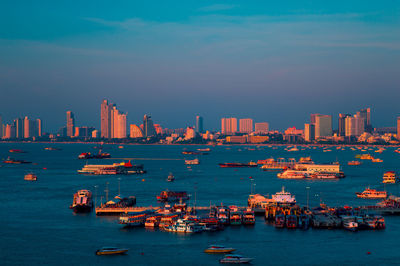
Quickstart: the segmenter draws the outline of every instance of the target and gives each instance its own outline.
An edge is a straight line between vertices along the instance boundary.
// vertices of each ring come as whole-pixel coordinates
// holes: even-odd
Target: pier
[[[96,215],[119,215],[125,213],[130,213],[147,211],[152,210],[152,211],[156,211],[160,209],[160,207],[155,207],[149,206],[151,207],[96,207],[95,209]]]

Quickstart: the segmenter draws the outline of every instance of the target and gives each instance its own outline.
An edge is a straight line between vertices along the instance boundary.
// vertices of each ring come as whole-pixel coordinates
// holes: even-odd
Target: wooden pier
[[[119,215],[125,213],[130,213],[147,211],[151,210],[155,211],[161,208],[159,207],[155,207],[149,206],[151,207],[117,207],[113,208],[101,207],[96,207],[95,209],[96,215]]]

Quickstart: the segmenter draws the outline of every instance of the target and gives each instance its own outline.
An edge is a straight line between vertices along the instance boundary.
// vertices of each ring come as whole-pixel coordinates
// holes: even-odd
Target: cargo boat
[[[80,190],[74,194],[72,206],[71,204],[70,208],[76,213],[80,213],[89,212],[93,209],[92,193],[88,190],[83,189],[85,190]]]
[[[158,201],[164,201],[166,202],[171,201],[188,200],[189,198],[189,197],[186,191],[170,191],[166,190],[168,191],[163,191],[157,196],[156,197]]]
[[[387,198],[387,192],[385,191],[378,191],[375,189],[366,188],[363,192],[356,192],[357,197],[367,199],[383,199]]]
[[[222,168],[233,168],[250,167],[256,167],[258,166],[257,163],[253,162],[248,162],[250,163],[219,163],[219,166]]]

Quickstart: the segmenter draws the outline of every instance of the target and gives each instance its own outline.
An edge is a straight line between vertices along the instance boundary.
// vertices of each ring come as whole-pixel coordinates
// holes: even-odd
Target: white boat
[[[197,223],[193,221],[181,219],[178,219],[175,223],[166,227],[165,226],[165,230],[170,232],[187,233],[195,233],[202,232],[204,228],[200,225]]]
[[[225,255],[225,257],[221,259],[220,258],[220,263],[229,263],[234,264],[249,263],[254,259],[252,258],[247,258],[237,254],[231,254],[229,255]]]
[[[387,198],[387,192],[385,191],[378,191],[375,189],[366,188],[363,192],[356,192],[357,197],[361,198],[372,199],[383,199]]]
[[[125,248],[109,247],[103,247],[95,252],[96,255],[111,255],[124,254],[129,250]]]
[[[278,192],[277,193],[272,195],[272,200],[277,203],[291,204],[295,204],[296,202],[295,196],[293,195],[289,192],[285,191],[284,187],[282,187],[282,191]]]
[[[288,170],[284,170],[286,171],[277,174],[278,179],[279,178],[286,179],[302,179],[307,177],[307,173],[304,171]]]

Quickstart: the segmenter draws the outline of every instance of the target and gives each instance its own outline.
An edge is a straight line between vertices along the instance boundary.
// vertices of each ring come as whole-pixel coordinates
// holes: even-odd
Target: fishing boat
[[[230,215],[229,217],[231,226],[232,225],[241,225],[242,223],[242,213],[240,212],[236,206],[232,206],[234,207],[230,207]]]
[[[383,178],[383,182],[381,183],[397,183],[399,182],[399,178],[396,173],[395,171],[388,171],[384,173]]]
[[[171,201],[188,200],[189,198],[189,197],[186,191],[170,191],[166,190],[168,191],[163,191],[159,194],[161,195],[156,196],[158,201]]]
[[[62,149],[54,147],[53,147],[45,147],[44,150],[54,151],[58,151]]]
[[[229,208],[224,206],[222,206],[217,209],[217,217],[220,223],[224,225],[226,225],[230,223],[229,218]]]
[[[356,160],[352,161],[350,161],[349,160],[348,165],[352,166],[356,166],[361,165],[361,162]]]
[[[295,215],[287,215],[286,218],[286,227],[290,229],[294,229],[297,228],[298,224],[297,216]]]
[[[285,215],[281,214],[279,214],[275,216],[275,227],[278,228],[284,228],[285,226]]]
[[[255,215],[253,210],[249,208],[247,208],[246,211],[243,212],[242,221],[243,224],[246,225],[254,225],[255,223]]]
[[[206,249],[203,251],[206,253],[216,254],[225,253],[230,253],[236,250],[233,248],[227,247],[220,245],[211,245]]]
[[[31,181],[37,181],[37,175],[33,173],[29,173],[24,176],[24,180]]]
[[[387,198],[387,192],[385,191],[378,191],[375,189],[366,188],[363,192],[356,192],[357,197],[367,199],[383,199]]]
[[[12,153],[25,153],[27,152],[20,149],[10,149],[9,152]]]
[[[188,165],[198,165],[200,162],[198,158],[196,158],[192,160],[185,160],[185,164]]]
[[[29,164],[33,162],[28,161],[15,159],[8,157],[7,159],[3,161],[3,163],[10,164]]]
[[[358,230],[358,224],[353,217],[342,217],[343,223],[343,228],[350,231],[354,231],[353,232]]]
[[[92,195],[91,191],[84,189],[76,192],[73,197],[73,202],[69,209],[73,209],[74,213],[80,213],[89,212],[92,210],[93,206]]]
[[[225,255],[225,257],[219,260],[221,261],[218,262],[222,263],[237,264],[251,263],[250,262],[254,259],[252,258],[247,258],[237,254],[232,254],[230,255]]]
[[[174,181],[175,179],[175,178],[172,173],[170,173],[167,178],[167,181],[170,182]]]
[[[129,251],[125,248],[109,247],[103,247],[95,252],[96,255],[113,255],[124,254]]]
[[[218,165],[222,168],[234,168],[251,167],[257,167],[258,165],[257,163],[250,161],[252,162],[246,163],[219,163]]]
[[[375,162],[383,162],[383,160],[379,158],[374,158],[370,161]]]

